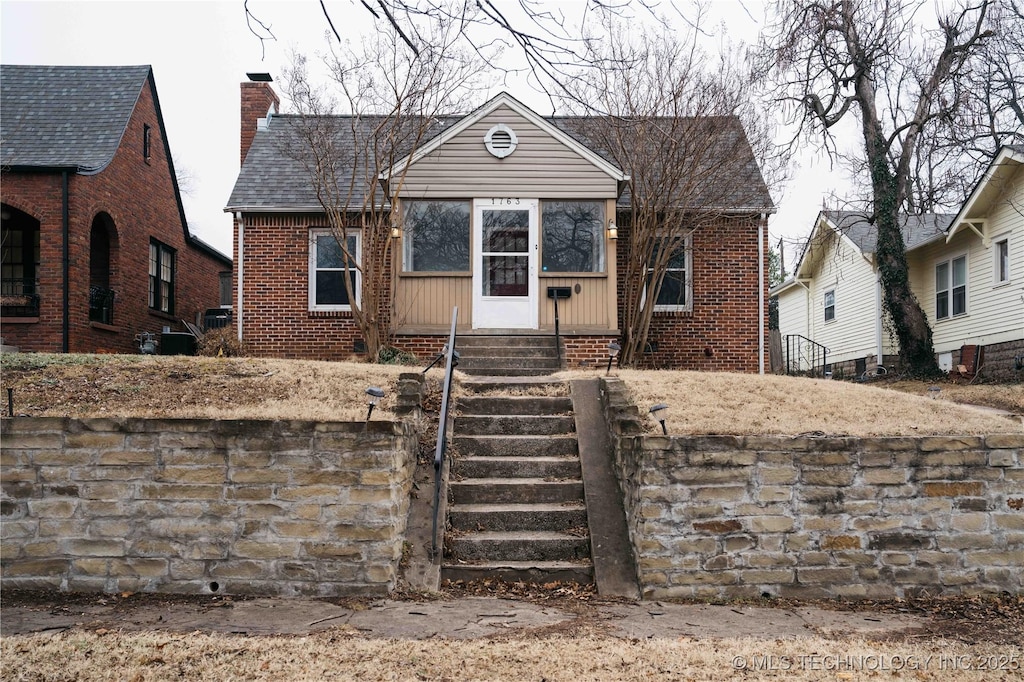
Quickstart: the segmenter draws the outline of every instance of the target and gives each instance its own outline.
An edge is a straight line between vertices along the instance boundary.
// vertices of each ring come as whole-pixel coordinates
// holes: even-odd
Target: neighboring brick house
[[[610,156],[584,139],[588,118],[543,118],[509,95],[502,93],[466,116],[438,118],[431,138],[393,167],[406,169],[396,191],[381,200],[396,204],[403,221],[392,252],[391,298],[382,314],[390,315],[391,344],[427,358],[441,350],[454,306],[459,306],[459,334],[553,335],[554,305],[547,292],[554,287],[571,290],[570,298],[559,302],[560,326],[567,365],[604,363],[609,342],[620,337],[621,299],[618,267],[630,238],[630,199],[624,190],[629,176],[609,160]],[[277,114],[277,98],[264,74],[260,81],[242,83],[242,168],[226,209],[235,215],[234,300],[236,331],[251,352],[260,355],[320,359],[345,359],[362,350],[362,340],[346,303],[343,280],[329,284],[338,246],[329,230],[309,174],[290,149],[308,118]],[[700,228],[676,258],[653,319],[645,364],[673,368],[754,372],[763,370],[767,324],[767,216],[775,209],[738,121],[727,116],[715,123],[721,137],[742,150],[732,201],[712,228]],[[337,116],[336,136],[367,121]],[[358,200],[377,187],[356,187]],[[343,170],[341,185],[358,174]],[[358,254],[360,235],[348,237]],[[339,149],[352,141],[340,138]]]
[[[135,336],[142,331],[158,333],[165,327],[183,330],[182,319],[191,322],[221,303],[221,283],[230,280],[231,259],[191,235],[184,214],[151,66],[92,67],[3,65],[0,69],[0,164],[2,168],[2,333],[5,343],[29,351],[66,352],[138,352]]]

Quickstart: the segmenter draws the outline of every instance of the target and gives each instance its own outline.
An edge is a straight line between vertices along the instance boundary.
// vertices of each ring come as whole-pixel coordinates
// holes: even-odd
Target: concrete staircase
[[[451,481],[452,503],[449,509],[450,532],[445,543],[446,552],[441,569],[441,578],[454,581],[496,578],[506,581],[548,582],[552,581],[593,582],[587,514],[571,399],[565,383],[540,378],[491,376],[462,383],[473,394],[459,400],[453,445],[456,453]],[[495,396],[487,393],[507,393],[526,388],[531,395]]]
[[[551,335],[501,335],[459,335],[456,345],[460,355],[459,369],[470,375],[503,376],[535,376],[548,375],[560,369],[555,337]]]

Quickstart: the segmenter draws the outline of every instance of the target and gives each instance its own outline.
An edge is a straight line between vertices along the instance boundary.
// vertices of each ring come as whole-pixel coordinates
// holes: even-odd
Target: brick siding
[[[69,304],[69,351],[74,352],[137,352],[133,337],[141,331],[159,332],[165,325],[181,331],[180,319],[194,321],[199,313],[219,306],[219,274],[232,266],[187,243],[150,86],[145,85],[118,150],[109,166],[93,176],[69,175],[69,257],[70,261]],[[6,319],[2,334],[6,343],[24,350],[60,352],[62,343],[62,222],[61,175],[52,173],[3,173],[3,203],[26,213],[40,222],[40,261],[38,275],[41,298],[38,323],[14,323]],[[93,220],[100,214],[108,215],[113,226],[110,245],[110,288],[116,292],[112,327],[89,322],[90,236]],[[173,317],[148,309],[148,277],[150,236],[176,250],[175,301]],[[143,126],[151,127],[151,156],[148,163],[143,157]]]

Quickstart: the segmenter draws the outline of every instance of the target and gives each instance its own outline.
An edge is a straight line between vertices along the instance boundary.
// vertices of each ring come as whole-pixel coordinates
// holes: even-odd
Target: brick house
[[[158,333],[165,327],[183,330],[182,320],[195,321],[205,310],[219,306],[233,267],[229,258],[190,234],[182,206],[152,70],[149,66],[97,67],[3,65],[0,70],[2,197],[2,333],[5,343],[29,351],[64,352],[139,352],[134,336],[143,331]]]
[[[568,367],[605,362],[609,342],[620,338],[622,283],[616,265],[624,259],[630,234],[629,176],[587,138],[588,118],[542,117],[509,95],[500,94],[468,115],[437,118],[429,140],[390,167],[403,170],[400,183],[382,173],[379,186],[358,188],[358,198],[376,190],[401,218],[391,252],[391,296],[382,314],[390,316],[391,345],[427,358],[441,350],[455,305],[459,307],[459,335],[551,335],[554,331],[554,289],[568,290],[569,298],[559,300],[560,332]],[[363,350],[359,330],[352,322],[343,281],[331,254],[340,250],[328,226],[308,171],[289,149],[307,118],[278,114],[278,99],[265,74],[241,85],[241,171],[226,208],[235,216],[234,304],[236,331],[251,352],[260,355],[317,359],[345,359]],[[742,150],[732,200],[712,227],[698,229],[675,257],[659,296],[644,364],[669,368],[753,372],[764,371],[767,301],[767,215],[775,210],[738,119],[723,116],[715,134]],[[337,136],[367,122],[348,117],[338,119]],[[348,236],[354,252],[360,252],[360,235]],[[360,183],[354,171],[337,181]],[[358,292],[360,274],[352,273]],[[352,141],[339,139],[339,149]]]

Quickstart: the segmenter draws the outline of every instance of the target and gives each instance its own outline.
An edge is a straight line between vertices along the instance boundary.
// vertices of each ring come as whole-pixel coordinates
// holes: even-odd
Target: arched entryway
[[[89,320],[110,325],[114,324],[114,307],[116,294],[112,284],[116,257],[117,235],[113,220],[106,212],[100,212],[93,220],[90,232],[89,291]]]
[[[0,317],[38,317],[40,301],[39,281],[40,251],[40,222],[25,212],[6,204],[0,204],[0,242],[2,246],[2,256],[0,260]]]

